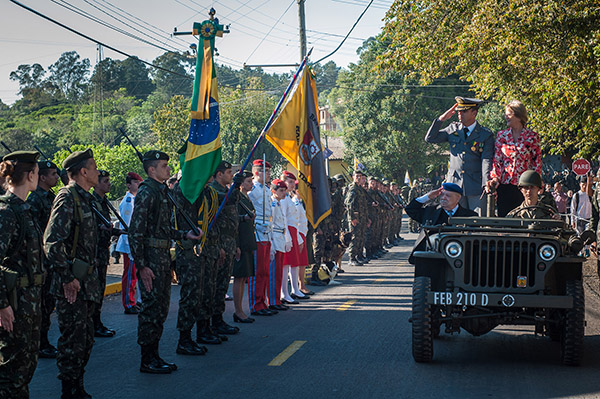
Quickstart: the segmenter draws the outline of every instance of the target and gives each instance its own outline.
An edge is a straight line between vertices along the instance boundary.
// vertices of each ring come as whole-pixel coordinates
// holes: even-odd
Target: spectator
[[[542,170],[541,148],[538,134],[527,127],[528,115],[525,107],[519,100],[513,100],[505,108],[505,117],[508,129],[499,132],[496,138],[493,166],[486,189],[490,192],[496,189],[497,195],[497,206],[498,216],[503,217],[509,212],[520,205],[524,199],[518,187],[519,176],[525,171],[531,169],[541,174]]]
[[[573,197],[571,204],[571,225],[580,235],[587,227],[591,214],[591,202],[590,197],[587,192],[588,188],[588,176],[580,176],[580,189]]]
[[[564,221],[566,220],[568,196],[563,190],[561,182],[555,182],[554,187],[553,196],[555,201],[556,207],[558,211],[561,215]]]

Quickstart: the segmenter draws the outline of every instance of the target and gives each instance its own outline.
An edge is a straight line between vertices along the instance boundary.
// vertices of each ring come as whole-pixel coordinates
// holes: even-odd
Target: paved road
[[[464,332],[455,336],[444,335],[435,341],[434,362],[430,364],[415,364],[411,356],[409,315],[411,304],[412,269],[406,261],[412,242],[409,238],[402,246],[393,248],[384,258],[362,267],[345,267],[346,271],[338,280],[344,284],[316,288],[317,293],[312,300],[272,317],[261,318],[251,325],[241,325],[241,333],[220,346],[211,346],[205,357],[187,357],[174,354],[178,336],[175,328],[178,292],[179,288],[174,286],[171,310],[160,346],[163,357],[178,364],[179,370],[170,375],[139,374],[139,348],[136,344],[137,317],[123,314],[119,296],[107,297],[103,312],[104,323],[118,331],[114,338],[97,340],[86,374],[86,388],[96,398],[279,398],[515,398],[600,397],[600,323],[598,298],[592,294],[587,296],[588,319],[585,360],[580,368],[563,367],[559,360],[559,345],[544,337],[535,337],[531,329],[499,328],[482,337],[475,338]],[[41,359],[31,387],[31,399],[58,398],[61,392],[54,360]],[[298,349],[278,367],[268,365],[290,346]],[[58,339],[57,323],[53,323],[52,340]],[[225,319],[231,320],[232,305],[229,301]]]

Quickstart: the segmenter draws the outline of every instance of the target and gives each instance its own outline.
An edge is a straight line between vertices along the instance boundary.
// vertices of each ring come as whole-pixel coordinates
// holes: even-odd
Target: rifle
[[[202,235],[201,234],[196,225],[189,217],[185,212],[183,212],[179,206],[175,201],[170,192],[167,191],[167,197],[172,206],[175,208],[175,212],[180,214],[196,236]],[[137,148],[123,129],[119,127],[119,130],[121,133],[127,140],[136,153],[140,161],[143,163],[143,155]]]
[[[96,206],[95,202],[92,202],[92,209],[100,220],[107,228],[111,228],[113,233],[117,235],[126,234],[127,234],[127,230],[115,229],[112,227],[112,223],[104,216]]]
[[[0,141],[0,144],[10,153],[12,152],[8,146],[2,141]]]

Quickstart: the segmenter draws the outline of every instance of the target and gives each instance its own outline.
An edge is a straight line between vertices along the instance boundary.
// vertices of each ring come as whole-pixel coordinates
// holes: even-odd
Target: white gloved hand
[[[304,239],[303,239],[301,234],[299,233],[297,233],[298,239],[298,244],[299,246],[303,244],[304,243]]]
[[[292,248],[292,242],[287,242],[286,240],[285,247],[285,252],[289,252]]]

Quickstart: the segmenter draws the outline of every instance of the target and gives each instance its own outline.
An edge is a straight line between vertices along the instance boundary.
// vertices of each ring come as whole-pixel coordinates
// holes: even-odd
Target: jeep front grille
[[[536,244],[533,242],[518,240],[480,239],[468,239],[464,241],[465,247],[465,257],[464,284],[472,287],[501,288],[517,288],[517,281],[519,277],[526,277],[527,288],[535,286],[536,268]]]

